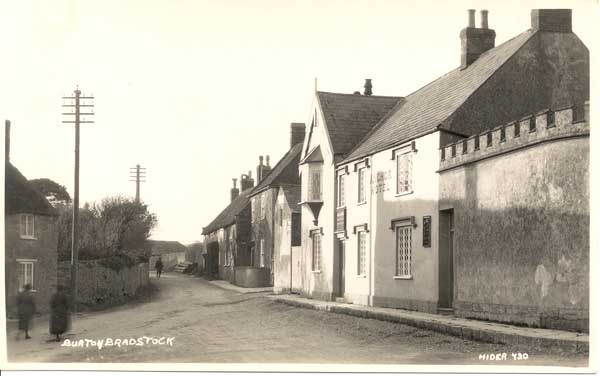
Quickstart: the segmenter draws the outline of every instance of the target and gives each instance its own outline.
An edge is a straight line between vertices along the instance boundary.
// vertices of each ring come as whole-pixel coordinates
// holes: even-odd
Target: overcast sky
[[[316,76],[319,90],[347,93],[362,89],[365,77],[373,79],[374,94],[404,96],[460,65],[460,30],[467,25],[467,8],[489,9],[489,26],[497,31],[496,46],[529,28],[531,8],[573,7],[573,29],[591,50],[598,16],[595,1],[497,1],[449,2],[382,0],[360,1],[188,1],[180,0],[78,1],[74,0],[28,1],[3,1],[0,10],[1,69],[0,74],[0,119],[12,120],[11,161],[28,179],[47,177],[65,186],[73,194],[74,126],[61,124],[62,95],[70,95],[76,86],[96,97],[95,124],[82,126],[80,202],[95,201],[111,195],[135,195],[135,184],[129,181],[129,168],[138,163],[147,168],[147,181],[142,185],[141,196],[160,220],[152,238],[187,242],[202,240],[201,231],[229,202],[230,179],[255,168],[260,155],[270,155],[273,166],[289,148],[289,123],[308,122]]]

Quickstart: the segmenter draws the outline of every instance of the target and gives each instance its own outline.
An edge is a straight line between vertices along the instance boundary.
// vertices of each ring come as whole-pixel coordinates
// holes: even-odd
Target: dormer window
[[[20,237],[24,239],[35,239],[35,231],[34,226],[35,222],[33,214],[21,214],[20,219]]]

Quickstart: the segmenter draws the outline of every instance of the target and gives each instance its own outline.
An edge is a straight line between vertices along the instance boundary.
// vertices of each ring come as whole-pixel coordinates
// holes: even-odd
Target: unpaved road
[[[292,307],[271,301],[264,293],[242,294],[219,288],[199,278],[170,273],[159,279],[151,278],[161,291],[149,302],[129,305],[105,311],[79,315],[73,319],[73,331],[67,338],[72,341],[80,340],[121,339],[152,337],[173,337],[173,344],[155,345],[150,344],[102,347],[67,347],[55,342],[48,342],[47,323],[38,321],[31,340],[15,340],[15,331],[8,331],[8,361],[49,362],[138,362],[251,363],[368,363],[391,364],[440,364],[578,366],[587,366],[587,354],[533,353],[525,348],[479,343],[398,324]],[[508,353],[508,361],[479,361],[479,353]],[[512,352],[528,353],[528,360],[510,361]]]

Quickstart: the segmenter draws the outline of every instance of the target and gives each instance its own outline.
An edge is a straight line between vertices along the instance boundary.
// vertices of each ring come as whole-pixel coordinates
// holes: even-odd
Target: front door
[[[338,240],[339,244],[338,248],[339,252],[339,295],[340,297],[344,297],[345,289],[345,241],[341,240]]]
[[[452,209],[450,210],[440,211],[440,238],[439,261],[439,294],[438,307],[449,309],[453,308],[453,295],[454,291],[453,284],[454,280],[453,271],[454,232],[454,214]]]

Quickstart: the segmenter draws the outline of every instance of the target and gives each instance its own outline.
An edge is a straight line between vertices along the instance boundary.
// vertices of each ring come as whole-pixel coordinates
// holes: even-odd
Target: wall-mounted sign
[[[387,170],[389,171],[378,171],[376,175],[375,189],[375,193],[381,193],[389,190],[389,181],[391,177],[391,171]]]
[[[423,219],[423,247],[428,248],[432,247],[431,246],[431,216],[424,216]]]

